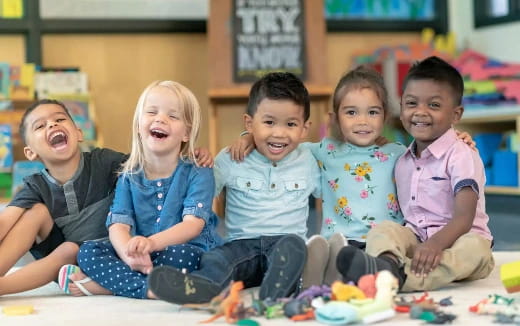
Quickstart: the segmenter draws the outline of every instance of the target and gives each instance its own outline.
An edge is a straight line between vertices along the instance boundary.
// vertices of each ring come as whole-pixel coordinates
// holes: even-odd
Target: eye
[[[58,118],[57,117],[56,122],[62,122],[66,120],[65,118]]]
[[[270,120],[265,120],[263,123],[270,126],[274,124],[274,121]]]
[[[358,113],[354,110],[345,110],[345,115],[352,116],[356,115]]]
[[[368,112],[370,116],[373,116],[380,115],[381,111],[376,109],[372,110],[371,110]]]
[[[169,116],[171,119],[178,120],[180,119],[178,115],[172,114]]]
[[[38,130],[43,128],[44,126],[44,124],[37,124],[36,126],[35,124],[34,130]]]
[[[413,100],[409,100],[405,101],[405,106],[410,107],[415,107],[417,104],[417,102]]]
[[[434,102],[433,102],[429,104],[430,108],[437,109],[441,107],[440,103]]]
[[[287,126],[288,125],[290,127],[296,127],[299,125],[295,122],[288,122]]]

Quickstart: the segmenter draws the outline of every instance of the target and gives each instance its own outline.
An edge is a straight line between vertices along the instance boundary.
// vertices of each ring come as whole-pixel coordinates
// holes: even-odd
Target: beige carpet
[[[54,282],[39,289],[15,295],[0,297],[0,308],[15,305],[33,305],[35,310],[32,315],[22,316],[7,316],[0,313],[0,326],[13,325],[19,326],[32,325],[86,325],[91,326],[98,325],[151,326],[166,325],[170,326],[177,325],[185,326],[198,324],[198,322],[209,317],[207,313],[184,310],[180,311],[178,307],[161,301],[145,300],[139,300],[110,296],[87,297],[75,298],[63,294]],[[476,303],[490,294],[508,295],[500,282],[499,273],[499,266],[504,263],[516,261],[520,261],[520,252],[496,252],[495,255],[497,266],[488,279],[468,283],[458,284],[446,289],[429,293],[436,301],[452,295],[453,306],[446,308],[447,312],[456,313],[458,317],[454,324],[463,325],[492,325],[493,317],[474,315],[468,311],[468,307]],[[408,314],[401,314],[378,325],[420,325],[424,322],[409,319]],[[285,325],[295,324],[286,318],[270,320],[263,318],[254,318],[262,325]],[[323,325],[313,321],[300,324],[306,326]],[[520,292],[509,296],[515,298],[520,305]],[[224,320],[218,320],[214,324],[226,324]]]

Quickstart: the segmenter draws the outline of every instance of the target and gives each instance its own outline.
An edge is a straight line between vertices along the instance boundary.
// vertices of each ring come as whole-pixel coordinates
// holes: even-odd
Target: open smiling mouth
[[[272,150],[276,152],[282,151],[286,146],[287,148],[287,144],[277,143],[273,143],[269,142],[268,145],[268,147]]]
[[[151,133],[152,137],[159,139],[162,139],[168,137],[168,134],[165,132],[161,130],[157,129],[152,129],[150,133]]]
[[[53,148],[61,148],[67,145],[68,138],[66,134],[65,133],[61,131],[58,131],[53,133],[49,136],[49,140],[48,140],[50,144]]]

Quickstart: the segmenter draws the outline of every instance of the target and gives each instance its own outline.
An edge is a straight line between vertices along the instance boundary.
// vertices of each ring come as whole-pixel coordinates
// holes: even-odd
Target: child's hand
[[[145,237],[141,236],[133,236],[128,242],[126,248],[125,254],[131,257],[143,255],[149,255],[153,250],[153,244],[151,240]]]
[[[472,138],[470,134],[464,131],[462,131],[455,129],[457,136],[460,139],[474,150],[477,151],[475,142]]]
[[[411,268],[411,272],[417,276],[415,277],[426,277],[431,271],[437,267],[441,260],[443,251],[441,246],[436,244],[434,241],[429,240],[425,242],[418,245],[415,249],[414,255],[412,261]]]
[[[381,146],[385,145],[390,142],[389,141],[386,137],[382,136],[378,136],[375,140],[375,144],[379,146]]]
[[[195,157],[199,165],[203,167],[209,167],[209,168],[213,167],[214,162],[212,156],[210,152],[207,148],[196,148],[195,151]]]
[[[242,136],[237,140],[230,146],[228,147],[227,152],[229,152],[232,160],[240,162],[244,160],[245,157],[255,149],[255,146],[252,134],[247,134]]]
[[[153,268],[153,264],[152,262],[149,254],[144,254],[140,255],[126,256],[122,259],[132,270],[140,272],[144,274],[149,274]]]

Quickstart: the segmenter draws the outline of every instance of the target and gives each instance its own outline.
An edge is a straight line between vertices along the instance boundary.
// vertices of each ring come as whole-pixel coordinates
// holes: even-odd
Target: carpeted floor
[[[159,301],[149,300],[139,300],[110,296],[103,296],[75,298],[63,294],[54,282],[39,289],[15,295],[0,297],[0,308],[15,305],[33,305],[35,310],[33,314],[25,316],[7,316],[0,313],[0,326],[8,325],[25,326],[34,325],[51,326],[68,324],[77,326],[110,325],[138,326],[151,325],[180,325],[184,326],[197,325],[200,321],[209,318],[208,313],[188,310],[180,310],[178,306]],[[501,251],[495,253],[497,266],[488,279],[467,283],[456,284],[449,288],[429,293],[437,301],[451,295],[454,305],[444,309],[459,316],[453,324],[464,325],[492,325],[493,317],[474,315],[468,311],[468,307],[485,298],[490,294],[507,295],[499,277],[499,268],[501,264],[520,260],[520,252]],[[408,319],[408,314],[401,314],[379,325],[422,325],[422,321]],[[254,318],[262,325],[283,325],[294,324],[286,318],[268,320],[263,318]],[[322,325],[314,321],[302,323],[306,326]],[[520,302],[520,293],[508,295]],[[214,324],[226,324],[224,320],[217,320]]]

